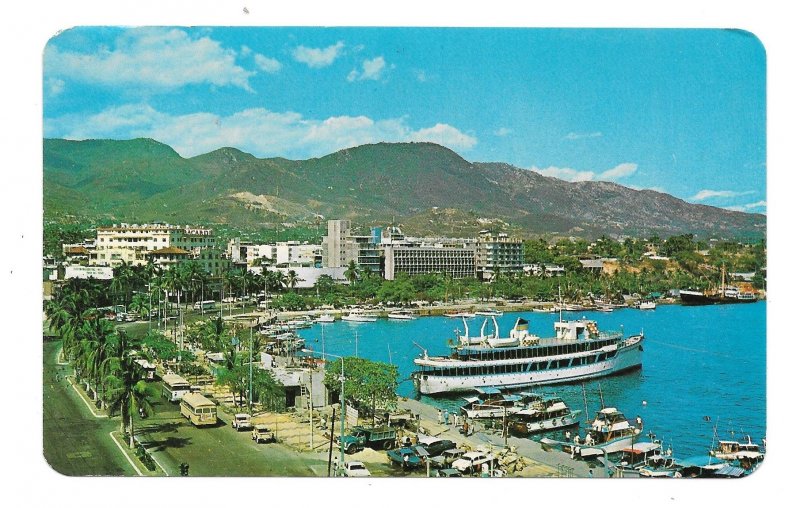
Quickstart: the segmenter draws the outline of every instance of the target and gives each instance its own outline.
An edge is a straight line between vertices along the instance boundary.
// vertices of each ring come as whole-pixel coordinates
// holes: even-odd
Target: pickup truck
[[[250,415],[244,413],[234,414],[234,417],[231,422],[232,427],[238,431],[242,430],[251,429],[253,428]]]
[[[343,446],[346,453],[351,454],[362,450],[367,447],[378,450],[378,449],[389,450],[395,446],[397,439],[397,434],[394,429],[386,428],[370,428],[357,426],[352,429],[350,434],[343,437],[340,442]]]
[[[273,432],[265,425],[256,425],[253,429],[252,434],[252,438],[256,443],[267,442],[275,442],[275,436]]]

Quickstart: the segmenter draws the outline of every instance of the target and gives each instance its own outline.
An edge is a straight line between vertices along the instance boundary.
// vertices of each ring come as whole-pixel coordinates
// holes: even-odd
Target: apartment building
[[[122,224],[109,227],[98,227],[94,250],[89,252],[89,264],[95,266],[119,266],[124,262],[131,265],[142,265],[147,263],[149,253],[166,249],[177,249],[187,252],[187,257],[192,258],[197,256],[202,251],[216,248],[216,239],[212,229],[205,228],[164,224],[149,224],[137,225]]]
[[[476,269],[478,277],[483,280],[491,280],[501,273],[522,273],[524,264],[523,240],[512,238],[505,233],[493,234],[487,231],[482,231],[477,238],[476,247]]]

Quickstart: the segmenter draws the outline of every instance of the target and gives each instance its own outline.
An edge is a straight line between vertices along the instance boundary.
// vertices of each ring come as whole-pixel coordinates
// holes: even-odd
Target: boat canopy
[[[719,466],[727,464],[724,460],[708,455],[701,455],[682,459],[676,459],[675,463],[682,467],[700,467],[700,468],[712,466]]]
[[[482,394],[489,395],[497,395],[501,394],[501,392],[498,388],[494,387],[477,387],[476,390],[477,391]]]
[[[735,477],[737,478],[742,476],[746,473],[745,469],[739,467],[727,465],[713,472],[715,476],[731,477]]]

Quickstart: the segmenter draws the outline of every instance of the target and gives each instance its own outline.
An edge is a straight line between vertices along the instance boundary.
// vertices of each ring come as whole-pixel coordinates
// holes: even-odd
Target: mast
[[[601,409],[605,409],[605,405],[602,391],[602,387],[600,383],[598,381],[598,386],[600,399],[601,405]]]
[[[586,419],[587,423],[590,421],[589,418],[588,405],[586,395],[585,384],[581,382],[585,411],[586,416],[587,420]]]

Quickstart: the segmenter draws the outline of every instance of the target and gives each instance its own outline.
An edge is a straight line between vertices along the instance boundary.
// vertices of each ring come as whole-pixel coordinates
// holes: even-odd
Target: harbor
[[[581,426],[572,427],[572,435],[586,426],[585,420],[604,407],[617,407],[629,421],[643,421],[641,441],[658,441],[676,457],[687,458],[710,455],[711,449],[721,440],[739,440],[749,436],[759,444],[766,435],[765,362],[765,301],[753,305],[692,307],[678,305],[660,306],[654,313],[633,308],[606,313],[601,311],[563,312],[563,319],[595,319],[602,329],[615,328],[645,335],[641,369],[584,382],[532,387],[532,391],[557,394],[572,408],[583,411]],[[430,396],[419,394],[411,381],[415,359],[421,356],[420,347],[439,354],[447,354],[449,339],[454,339],[461,320],[442,317],[422,317],[408,322],[392,322],[385,320],[355,324],[350,323],[318,324],[298,332],[310,348],[336,355],[357,356],[397,365],[401,378],[398,393],[408,409],[433,421],[437,409],[458,415],[467,393]],[[570,467],[576,476],[584,477],[604,464],[594,461],[573,460],[566,447],[557,444],[565,441],[564,429],[520,438],[513,435],[506,436],[514,451],[563,475]],[[507,332],[521,315],[528,319],[531,332],[546,337],[559,318],[557,314],[533,312],[506,312],[497,319],[501,330]],[[495,446],[502,443],[504,435],[480,433]],[[485,317],[477,316],[469,321],[477,328]],[[458,433],[457,429],[446,429],[444,435]],[[736,369],[729,368],[734,358],[738,364]],[[738,354],[747,349],[748,355]]]

